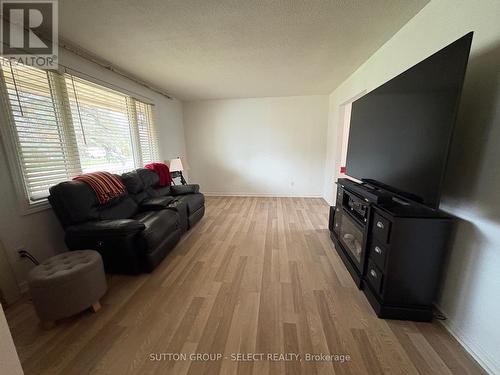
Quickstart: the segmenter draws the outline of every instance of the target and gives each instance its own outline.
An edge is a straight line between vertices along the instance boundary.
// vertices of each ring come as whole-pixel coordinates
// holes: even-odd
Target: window
[[[10,126],[6,128],[4,139],[10,139],[12,144],[10,148],[15,154],[11,157],[14,168],[20,170],[25,199],[29,207],[45,201],[51,186],[80,174],[101,170],[117,173],[122,173],[158,159],[158,147],[152,117],[152,106],[120,92],[104,87],[69,74],[61,74],[9,62],[0,58],[2,92],[6,102],[6,111]]]
[[[133,150],[132,136],[127,103],[128,96],[117,92],[109,90],[71,75],[65,75],[65,80],[68,93],[72,117],[80,155],[80,161],[82,172],[86,173],[103,170],[118,173],[133,169],[135,165]]]

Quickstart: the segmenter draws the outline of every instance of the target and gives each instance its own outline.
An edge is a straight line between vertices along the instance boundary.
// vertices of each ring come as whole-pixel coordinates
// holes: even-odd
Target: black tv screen
[[[352,107],[346,166],[346,174],[360,180],[371,180],[376,184],[385,185],[394,191],[411,194],[418,197],[426,205],[437,208],[439,204],[441,186],[444,176],[449,149],[472,39],[471,32],[352,103]]]

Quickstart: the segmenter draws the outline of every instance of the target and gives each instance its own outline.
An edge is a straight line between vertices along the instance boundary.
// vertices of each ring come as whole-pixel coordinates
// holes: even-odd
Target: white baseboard
[[[207,196],[224,196],[247,197],[283,197],[306,198],[323,198],[323,196],[321,195],[293,194],[287,194],[265,193],[251,193],[239,192],[235,193],[221,192],[205,192],[204,190],[203,194]]]
[[[326,203],[330,206],[334,206],[335,204],[335,202],[334,201],[330,201],[330,199],[324,195],[322,196],[321,196]]]
[[[495,375],[500,375],[500,364],[495,359],[490,357],[481,347],[466,337],[463,333],[451,320],[447,319],[448,320],[437,320],[459,343],[478,363],[488,374]],[[436,307],[441,311],[442,311],[440,307]]]

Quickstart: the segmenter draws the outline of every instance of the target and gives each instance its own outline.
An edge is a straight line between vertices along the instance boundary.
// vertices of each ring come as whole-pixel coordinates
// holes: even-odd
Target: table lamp
[[[186,181],[183,176],[182,172],[184,169],[180,157],[176,157],[178,158],[171,159],[170,162],[169,168],[172,178],[180,177],[182,186],[183,185],[187,185]]]

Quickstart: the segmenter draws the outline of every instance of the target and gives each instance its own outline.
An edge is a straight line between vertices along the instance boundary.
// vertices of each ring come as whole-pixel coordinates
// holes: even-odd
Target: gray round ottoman
[[[31,270],[28,276],[28,285],[36,312],[42,323],[47,328],[53,326],[55,320],[71,316],[91,306],[95,313],[100,307],[99,299],[105,294],[107,287],[102,259],[98,252],[91,250],[76,251],[66,252],[50,258]]]

